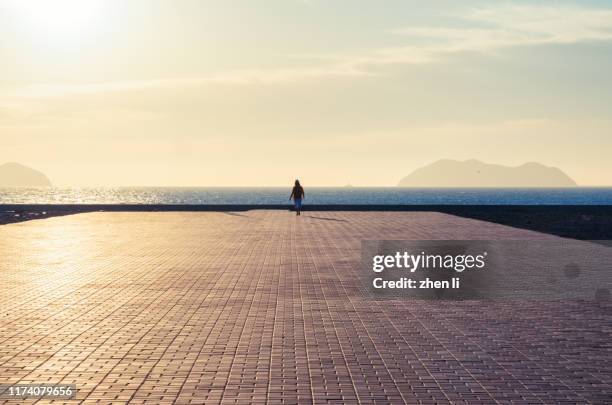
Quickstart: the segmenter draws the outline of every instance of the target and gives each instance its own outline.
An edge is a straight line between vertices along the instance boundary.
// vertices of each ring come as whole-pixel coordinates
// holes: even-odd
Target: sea
[[[410,188],[388,187],[307,187],[304,204],[356,204],[379,205],[612,205],[612,187],[536,188]],[[253,204],[258,205],[287,203],[291,189],[283,187],[242,187],[236,188],[224,187],[182,188],[168,187],[122,187],[118,188],[0,188],[0,204],[192,204]]]

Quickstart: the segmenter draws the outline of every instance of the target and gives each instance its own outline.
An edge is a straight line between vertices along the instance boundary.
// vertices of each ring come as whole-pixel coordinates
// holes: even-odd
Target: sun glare
[[[85,33],[93,29],[94,24],[97,20],[102,10],[103,0],[8,0],[9,7],[14,13],[17,18],[27,25],[28,29],[38,34],[56,36],[77,35]]]

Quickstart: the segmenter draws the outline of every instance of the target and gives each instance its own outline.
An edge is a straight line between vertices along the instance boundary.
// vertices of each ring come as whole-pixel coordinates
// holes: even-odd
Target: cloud
[[[442,61],[452,54],[463,52],[478,52],[485,53],[511,47],[563,44],[572,44],[591,41],[612,41],[612,9],[565,5],[557,6],[499,5],[475,8],[461,14],[453,15],[455,26],[413,26],[390,30],[387,32],[403,37],[406,42],[403,46],[373,48],[356,54],[306,54],[300,56],[329,63],[326,68],[336,69],[337,72],[349,72],[354,75],[371,75],[380,74],[381,68],[391,65],[424,64]]]
[[[216,84],[237,85],[248,85],[290,83],[297,81],[304,81],[329,77],[347,77],[368,75],[368,72],[356,70],[351,64],[339,64],[337,65],[312,68],[262,70],[258,71],[253,70],[230,72],[221,74],[196,77],[158,79],[91,83],[84,83],[34,84],[15,90],[10,95],[18,99],[33,99],[92,94],[110,92],[136,91],[138,90],[174,88],[199,86]]]
[[[576,43],[588,41],[612,41],[612,9],[595,8],[574,6],[499,6],[477,8],[459,17],[460,27],[411,27],[396,29],[390,32],[404,36],[411,41],[422,45],[414,45],[421,52],[431,56],[442,53],[469,51],[485,52],[508,47]]]
[[[344,77],[348,78],[373,76],[384,74],[384,68],[393,65],[427,64],[445,60],[449,55],[464,52],[491,52],[511,47],[559,44],[570,44],[588,41],[612,41],[612,9],[572,5],[544,6],[512,5],[508,4],[475,8],[453,16],[455,24],[451,26],[413,26],[394,29],[387,32],[403,37],[406,43],[402,46],[373,48],[350,54],[339,52],[328,54],[302,54],[293,56],[311,60],[308,67],[262,70],[245,70],[195,77],[76,84],[70,83],[37,84],[29,85],[3,95],[14,104],[26,100],[102,93],[134,91],[152,89],[168,89],[209,85],[259,85],[282,84]],[[9,106],[6,101],[0,108],[7,110],[15,109],[15,105]]]

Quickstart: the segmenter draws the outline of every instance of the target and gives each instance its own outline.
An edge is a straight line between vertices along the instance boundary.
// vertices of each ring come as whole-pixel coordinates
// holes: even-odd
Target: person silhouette
[[[290,195],[289,200],[293,199],[296,212],[296,216],[297,216],[301,215],[302,203],[302,201],[305,197],[305,193],[303,188],[300,184],[299,180],[295,179],[295,184]]]

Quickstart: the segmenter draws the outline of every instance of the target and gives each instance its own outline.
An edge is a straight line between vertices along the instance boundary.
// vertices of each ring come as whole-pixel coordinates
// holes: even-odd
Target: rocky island
[[[577,186],[576,182],[558,168],[546,166],[539,163],[532,162],[513,167],[486,163],[473,159],[462,161],[445,159],[418,169],[409,175],[400,180],[398,187],[572,187]]]

